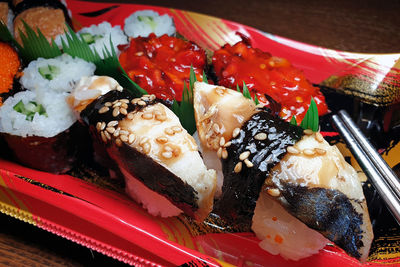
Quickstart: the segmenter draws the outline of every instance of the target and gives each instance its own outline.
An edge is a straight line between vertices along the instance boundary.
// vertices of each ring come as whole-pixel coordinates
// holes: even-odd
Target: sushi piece
[[[175,35],[176,31],[174,23],[172,18],[166,14],[162,15],[154,11],[150,10],[142,10],[134,13],[125,19],[124,30],[127,36],[132,38],[141,37],[148,37],[152,33],[159,37],[165,34],[171,36]]]
[[[241,93],[221,87],[196,82],[194,88],[194,102],[196,122],[202,144],[214,148],[218,145],[217,156],[221,157],[223,177],[222,195],[216,203],[214,211],[228,223],[250,223],[253,219],[253,229],[265,244],[277,240],[265,238],[269,233],[263,225],[263,211],[259,206],[257,214],[253,214],[257,206],[274,201],[309,228],[317,231],[326,238],[335,243],[352,256],[362,260],[366,259],[373,236],[365,198],[356,172],[344,159],[336,147],[332,147],[325,141],[320,133],[314,133],[309,130],[304,131],[300,127],[292,125],[272,115],[268,109],[255,107]],[[233,99],[232,95],[236,95],[236,102],[224,105],[229,108],[222,109],[224,102]],[[208,135],[201,132],[210,133],[210,128],[219,129],[219,135]],[[299,256],[292,257],[283,251],[282,254],[289,258],[295,259]],[[223,92],[229,92],[227,99],[222,98]],[[203,117],[204,124],[198,114],[209,114]],[[296,249],[296,242],[292,242],[291,249]],[[323,246],[320,238],[316,248]],[[235,107],[247,107],[237,111]],[[285,242],[281,234],[278,240]],[[220,118],[236,118],[230,120]],[[279,218],[279,213],[273,217]]]
[[[65,100],[66,94],[59,94],[51,92],[38,96],[35,92],[29,91],[24,91],[18,93],[13,96],[8,98],[0,108],[0,132],[4,137],[8,145],[13,152],[17,160],[26,166],[40,170],[53,173],[64,173],[71,169],[77,157],[77,153],[79,145],[77,135],[79,134],[74,126],[76,119]]]
[[[21,75],[21,61],[18,55],[16,50],[9,44],[4,42],[0,42],[0,55],[1,53],[0,62],[0,107],[5,99],[9,96],[15,93],[19,89],[20,85],[16,81]]]
[[[206,52],[194,43],[177,38],[165,35],[158,37],[151,33],[150,36],[145,38],[141,37],[131,39],[129,47],[126,47],[119,57],[120,63],[130,78],[142,88],[151,93],[164,100],[172,100],[174,99],[181,100],[184,84],[189,85],[191,65],[195,73],[197,80],[202,80],[202,74],[206,64]]]
[[[16,4],[14,10],[15,14],[14,21],[14,37],[21,45],[22,43],[20,31],[25,32],[25,28],[23,24],[23,21],[27,23],[35,31],[38,27],[49,42],[57,37],[57,35],[62,34],[67,30],[66,23],[70,23],[70,19],[66,7],[58,0],[53,1],[49,0],[25,0]]]
[[[108,92],[101,90],[102,94],[80,111],[80,119],[89,126],[92,134],[103,143],[109,156],[114,160],[125,177],[127,193],[144,206],[152,215],[166,217],[179,215],[182,211],[200,221],[204,219],[212,209],[216,180],[215,170],[207,170],[201,158],[194,140],[180,124],[179,120],[170,109],[157,101],[155,95],[146,95],[139,98],[135,98],[118,86]],[[85,86],[79,87],[84,91],[89,91],[97,87],[94,82],[87,81]],[[94,99],[91,95],[86,99]],[[73,95],[79,95],[74,90]],[[81,107],[78,103],[75,107]],[[80,102],[73,99],[75,103]]]
[[[13,32],[13,21],[14,15],[9,5],[9,1],[1,0],[0,3],[0,21],[2,21],[8,28],[10,32]]]
[[[79,58],[74,58],[67,54],[64,54],[58,57],[49,59],[40,58],[34,61],[30,62],[28,66],[23,71],[23,75],[20,80],[23,87],[29,90],[47,91],[49,90],[61,93],[67,93],[71,92],[77,82],[79,82],[80,78],[84,76],[89,76],[93,75],[96,68],[94,64],[85,61]]]
[[[244,82],[247,86],[252,96],[256,96],[261,103],[271,108],[271,98],[280,104],[280,109],[279,116],[285,120],[289,121],[294,115],[299,121],[304,117],[310,102],[312,96],[318,106],[319,115],[323,115],[328,112],[328,108],[324,96],[320,91],[318,87],[315,87],[307,80],[302,71],[296,68],[286,59],[273,56],[256,48],[251,47],[248,40],[236,43],[235,45],[226,44],[220,49],[214,52],[212,62],[216,77],[217,75],[218,84],[230,88],[235,88],[238,84],[241,88]]]
[[[112,41],[113,47],[118,56],[120,52],[119,51],[118,46],[128,44],[128,39],[121,29],[119,25],[114,27],[108,22],[102,22],[102,23],[88,27],[83,28],[76,33],[81,36],[86,43],[99,54],[101,58],[104,58],[104,47],[106,47],[108,51],[111,51],[111,47],[110,40]],[[65,35],[58,35],[55,41],[60,48],[62,43],[61,41],[63,38],[65,42],[66,40]]]

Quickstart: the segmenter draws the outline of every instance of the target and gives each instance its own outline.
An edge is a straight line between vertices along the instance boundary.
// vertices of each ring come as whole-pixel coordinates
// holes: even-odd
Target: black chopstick
[[[332,116],[332,121],[349,148],[360,165],[373,184],[392,214],[400,225],[400,183],[396,175],[370,143],[360,130],[352,120],[346,111],[342,110],[338,112],[338,114]]]

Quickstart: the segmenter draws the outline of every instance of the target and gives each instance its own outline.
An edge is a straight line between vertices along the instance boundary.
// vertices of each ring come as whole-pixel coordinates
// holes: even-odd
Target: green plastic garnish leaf
[[[318,109],[316,104],[313,98],[311,98],[310,106],[309,107],[305,116],[302,121],[300,125],[303,129],[310,129],[315,132],[317,132],[319,129],[319,122]]]
[[[293,115],[290,121],[290,124],[293,125],[297,126],[298,125],[296,119],[297,118]]]
[[[182,94],[182,99],[180,103],[179,103],[174,99],[171,109],[178,117],[182,125],[188,132],[191,136],[196,130],[196,125],[194,116],[193,97],[193,90],[194,84],[197,80],[195,73],[192,66],[191,66],[189,78],[189,87],[188,89],[185,82]],[[205,74],[203,72],[203,81],[205,80],[207,81]]]
[[[254,101],[255,102],[256,105],[260,104],[260,103],[256,95],[254,96],[254,100],[253,99],[251,96],[251,94],[247,86],[243,80],[243,93],[241,90],[238,84],[237,83],[236,89],[238,92],[243,94],[243,96],[249,99]]]
[[[205,72],[203,69],[203,82],[207,84],[208,84],[208,80]]]

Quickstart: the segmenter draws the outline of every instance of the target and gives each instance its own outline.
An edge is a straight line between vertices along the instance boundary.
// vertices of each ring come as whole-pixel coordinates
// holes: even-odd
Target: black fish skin
[[[157,163],[150,157],[124,143],[119,147],[113,142],[109,142],[105,144],[101,140],[100,134],[96,129],[96,125],[99,121],[107,123],[113,120],[120,120],[124,119],[126,115],[120,114],[115,118],[112,114],[112,108],[107,112],[100,114],[98,111],[103,107],[106,102],[112,102],[119,99],[124,99],[133,100],[132,95],[125,90],[121,92],[116,90],[112,90],[87,106],[80,114],[81,118],[91,129],[90,131],[99,142],[102,142],[110,157],[116,162],[118,166],[122,167],[131,174],[152,190],[166,197],[175,205],[187,214],[194,217],[194,212],[198,210],[197,198],[197,191],[191,186],[185,182],[180,178],[161,165]],[[134,111],[139,111],[145,107],[129,102],[127,109],[128,113]],[[156,104],[158,100],[143,100],[147,106]]]
[[[215,203],[215,212],[226,221],[232,223],[245,223],[251,221],[261,188],[270,171],[280,160],[286,153],[286,148],[301,139],[303,131],[300,127],[292,125],[272,115],[267,110],[262,110],[251,117],[242,127],[238,136],[230,140],[232,144],[227,149],[228,155],[228,159],[222,159],[222,168],[224,176],[221,199]],[[249,150],[251,155],[247,158],[255,165],[249,169],[243,162],[242,169],[239,173],[234,172],[235,165],[240,161],[239,157],[241,153]],[[254,139],[254,136],[259,133],[267,133],[267,139],[262,141]]]
[[[281,195],[278,199],[281,204],[294,216],[303,222],[309,227],[318,231],[328,239],[342,248],[353,257],[360,258],[360,254],[358,248],[363,247],[362,236],[363,231],[360,227],[363,223],[363,215],[357,212],[353,207],[350,199],[344,194],[337,190],[322,188],[311,188],[303,186],[286,183],[281,183],[279,187]]]

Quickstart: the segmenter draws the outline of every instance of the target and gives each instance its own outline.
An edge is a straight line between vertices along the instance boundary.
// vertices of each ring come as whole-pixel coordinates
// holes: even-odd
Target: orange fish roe
[[[0,41],[0,56],[1,54],[0,61],[0,94],[9,92],[12,89],[14,77],[19,76],[18,72],[21,64],[17,53],[15,49],[8,44]]]
[[[273,222],[274,221],[277,221],[277,217],[273,216],[275,217],[272,217]]]
[[[283,238],[278,234],[276,235],[275,236],[274,241],[279,244],[282,244],[283,242]]]

